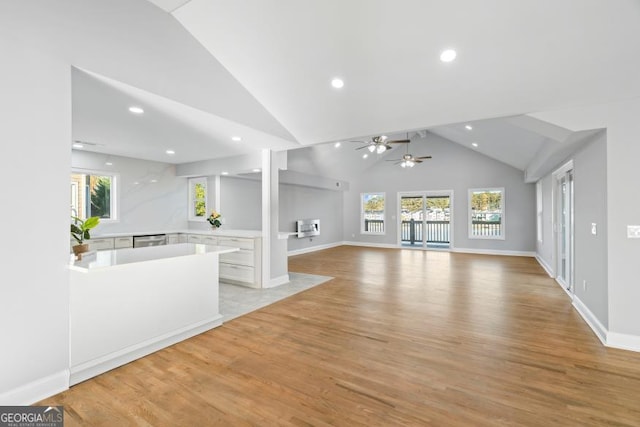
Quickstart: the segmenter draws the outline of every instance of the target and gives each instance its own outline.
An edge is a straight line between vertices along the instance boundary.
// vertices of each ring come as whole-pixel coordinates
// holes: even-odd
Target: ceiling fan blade
[[[357,147],[356,150],[363,149],[363,148],[367,148],[372,144],[366,144],[368,145],[364,145],[360,147]]]
[[[399,162],[403,160],[401,159],[386,159],[385,161],[395,162]]]
[[[416,158],[412,160],[414,163],[421,163],[424,161],[422,160],[418,160],[420,159]]]
[[[431,156],[423,156],[419,157],[416,157],[416,159],[430,159],[433,157]]]
[[[403,139],[405,140],[394,140],[385,142],[388,144],[399,143],[408,143],[411,141],[407,139]]]

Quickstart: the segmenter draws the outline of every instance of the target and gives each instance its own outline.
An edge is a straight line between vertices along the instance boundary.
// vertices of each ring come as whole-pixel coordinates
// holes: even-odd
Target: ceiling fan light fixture
[[[378,145],[375,149],[377,154],[380,154],[386,151],[387,149],[388,148],[384,145]]]
[[[374,153],[372,152],[376,151],[376,145],[370,145],[367,147],[368,151]]]

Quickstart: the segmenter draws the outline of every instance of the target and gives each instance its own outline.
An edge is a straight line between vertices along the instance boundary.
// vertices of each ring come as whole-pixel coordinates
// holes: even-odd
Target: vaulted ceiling
[[[525,114],[640,96],[640,3],[636,0],[545,0],[527,1],[497,0],[393,0],[308,0],[149,0],[182,25],[272,117],[272,122],[283,126],[271,142],[273,147],[301,146],[396,133],[426,130],[468,147],[476,141],[474,149],[520,169],[525,169],[540,149],[555,140],[527,122]],[[451,63],[440,62],[439,55],[446,48],[456,49],[458,57]],[[330,83],[335,76],[345,80],[343,89],[334,89]],[[464,124],[473,124],[473,132],[464,128]],[[241,122],[252,123],[251,116]]]

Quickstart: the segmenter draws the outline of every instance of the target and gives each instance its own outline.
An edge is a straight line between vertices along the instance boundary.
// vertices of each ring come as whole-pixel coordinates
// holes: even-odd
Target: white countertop
[[[239,248],[223,246],[216,246],[200,244],[186,243],[179,244],[133,248],[128,248],[108,250],[94,251],[83,254],[82,260],[72,260],[69,268],[77,271],[86,272],[127,264],[178,257],[211,254],[220,254],[234,252],[239,250]]]
[[[208,229],[192,229],[170,230],[155,230],[140,232],[128,232],[106,233],[98,233],[96,232],[91,234],[92,238],[107,238],[131,236],[136,236],[160,234],[192,234],[228,237],[260,238],[262,234],[261,230],[256,230],[222,229],[222,228],[215,231]]]

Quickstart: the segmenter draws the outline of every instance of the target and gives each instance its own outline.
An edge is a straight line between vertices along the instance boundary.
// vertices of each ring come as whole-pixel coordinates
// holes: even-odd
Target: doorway
[[[554,181],[554,201],[556,206],[554,218],[556,266],[556,280],[569,294],[573,295],[574,288],[574,184],[573,163],[569,162],[553,173]]]
[[[453,191],[425,192],[405,192],[399,193],[399,246],[403,247],[418,248],[441,249],[448,250],[452,245],[452,231]]]

